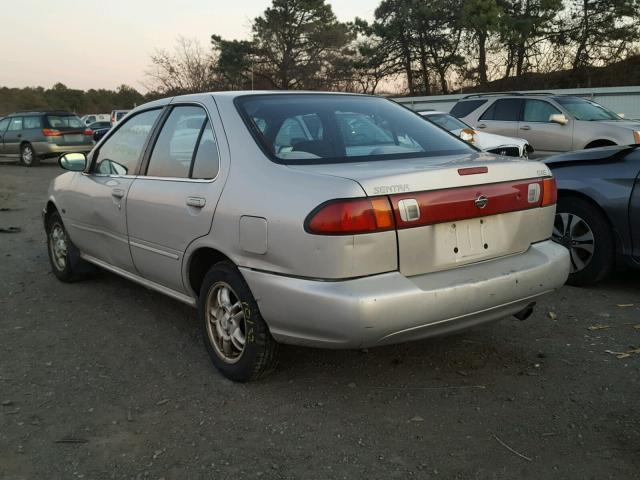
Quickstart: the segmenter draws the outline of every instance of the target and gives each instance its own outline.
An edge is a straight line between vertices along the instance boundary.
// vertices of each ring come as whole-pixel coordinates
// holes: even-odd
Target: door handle
[[[189,206],[193,207],[200,208],[204,207],[206,203],[206,199],[201,197],[188,197],[186,200],[186,205]]]
[[[478,124],[476,128],[482,129],[486,128],[486,124],[481,123],[479,124]]]
[[[520,127],[520,130],[531,130],[531,127],[527,125]]]
[[[123,189],[122,189],[117,188],[112,190],[112,196],[116,198],[123,198],[125,193]]]

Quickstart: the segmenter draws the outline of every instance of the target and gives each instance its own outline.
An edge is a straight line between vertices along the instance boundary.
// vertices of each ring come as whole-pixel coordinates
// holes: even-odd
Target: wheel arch
[[[585,145],[584,149],[596,148],[601,147],[618,145],[615,141],[608,139],[602,138],[600,139],[594,140]]]
[[[235,264],[229,257],[219,250],[210,246],[200,246],[189,254],[186,264],[185,278],[188,288],[197,295],[199,295],[202,282],[206,274],[213,265],[222,261],[229,261]]]
[[[53,213],[59,213],[59,211],[56,205],[52,199],[49,199],[47,202],[43,211],[43,217],[45,228],[46,230],[49,220],[49,219]]]

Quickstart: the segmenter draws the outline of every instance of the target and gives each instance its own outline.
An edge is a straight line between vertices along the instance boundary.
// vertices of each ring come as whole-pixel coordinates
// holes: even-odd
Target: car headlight
[[[633,134],[634,138],[634,142],[637,144],[640,144],[640,131],[634,131]]]
[[[473,143],[474,141],[474,137],[475,131],[471,129],[463,129],[460,133],[459,137],[464,141],[469,143]]]

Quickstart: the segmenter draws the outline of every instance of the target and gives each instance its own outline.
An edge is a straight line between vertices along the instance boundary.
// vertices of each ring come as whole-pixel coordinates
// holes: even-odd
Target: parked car
[[[502,135],[522,137],[532,145],[536,152],[534,156],[555,154],[568,151],[612,145],[626,145],[640,143],[640,122],[623,119],[621,116],[590,100],[574,96],[546,94],[499,93],[470,95],[460,100],[451,110],[451,114],[477,129]]]
[[[553,239],[568,248],[571,254],[571,272],[568,282],[574,285],[592,285],[603,279],[618,266],[640,268],[640,151],[634,146],[616,146],[573,152],[548,158],[544,161],[552,170],[558,184],[558,200]]]
[[[423,117],[457,136],[480,149],[497,155],[527,158],[533,149],[526,140],[519,138],[515,138],[483,132],[478,132],[465,123],[450,114],[433,110],[417,112]]]
[[[113,110],[111,113],[110,119],[112,126],[116,124],[129,113],[130,110]]]
[[[539,162],[524,162],[483,153],[388,99],[350,94],[225,92],[163,99],[138,107],[98,143],[89,156],[71,154],[61,157],[59,165],[70,171],[53,180],[43,214],[53,274],[62,281],[76,280],[91,263],[198,308],[204,342],[214,365],[231,380],[246,381],[267,373],[275,363],[278,342],[329,348],[357,348],[409,341],[463,329],[511,315],[526,319],[539,297],[562,286],[569,272],[568,250],[550,240],[555,211],[556,189],[549,168]]]
[[[88,114],[83,116],[82,115],[81,119],[85,125],[89,125],[98,122],[109,122],[110,118],[109,114]]]
[[[112,125],[110,121],[98,121],[100,122],[95,122],[89,125],[89,129],[91,129],[93,133],[93,141],[97,142],[110,130]]]
[[[13,113],[0,120],[0,156],[18,157],[25,166],[33,166],[38,164],[41,159],[56,157],[63,153],[72,152],[89,152],[93,145],[91,130],[87,129],[80,119],[73,113],[61,111],[38,112],[34,111]]]

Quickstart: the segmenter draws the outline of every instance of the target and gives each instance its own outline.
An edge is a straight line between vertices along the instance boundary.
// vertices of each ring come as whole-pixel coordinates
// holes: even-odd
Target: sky
[[[157,49],[172,49],[179,36],[197,39],[204,46],[208,46],[211,33],[216,33],[227,39],[249,38],[251,20],[260,14],[271,4],[270,0],[124,0],[91,1],[68,0],[21,0],[12,7],[2,9],[0,20],[0,86],[14,87],[37,86],[49,87],[60,81],[72,89],[115,88],[124,83],[144,92],[145,72],[150,63],[149,57]],[[340,21],[353,20],[356,16],[370,20],[380,0],[328,0]]]

